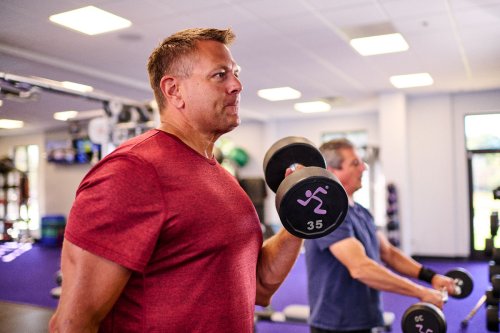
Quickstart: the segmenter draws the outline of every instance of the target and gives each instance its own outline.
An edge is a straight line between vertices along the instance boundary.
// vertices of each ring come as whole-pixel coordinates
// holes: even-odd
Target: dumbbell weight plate
[[[432,304],[423,302],[419,302],[409,307],[403,315],[401,322],[402,331],[405,333],[419,333],[423,332],[444,333],[447,329],[447,324],[443,312],[436,306]]]
[[[277,190],[276,195],[276,207],[283,225],[290,233],[298,237],[311,239],[325,236],[335,230],[344,220],[348,210],[348,199],[345,191],[335,175],[323,168],[317,167],[308,167],[297,170],[283,180]]]
[[[491,285],[492,289],[496,296],[500,297],[500,276],[498,273],[491,278]]]
[[[500,274],[500,265],[496,263],[492,260],[490,261],[489,262],[489,274],[490,282],[494,276]]]
[[[495,293],[491,287],[488,287],[485,293],[486,298],[485,303],[486,306],[490,305],[494,306],[498,306],[500,301],[498,297]]]
[[[61,270],[58,270],[55,274],[55,281],[59,287],[60,286],[62,285],[62,274]]]
[[[264,158],[263,166],[266,182],[273,192],[276,192],[279,186],[285,177],[285,173],[287,168],[294,164],[300,164],[307,167],[312,166],[326,168],[326,163],[322,155],[312,142],[307,139],[302,137],[290,136],[279,140],[270,147]]]
[[[488,331],[499,332],[500,329],[499,324],[499,310],[498,306],[491,306],[490,304],[487,308],[486,312],[487,322],[487,329]]]
[[[473,280],[471,274],[465,270],[461,268],[457,268],[449,271],[445,275],[457,281],[457,286],[461,288],[461,293],[457,295],[448,295],[454,298],[462,299],[468,297],[472,293],[473,287]]]
[[[500,264],[500,248],[493,246],[492,251],[492,258],[495,263]]]
[[[488,257],[492,257],[493,254],[494,242],[492,238],[486,238],[485,241],[485,255]]]

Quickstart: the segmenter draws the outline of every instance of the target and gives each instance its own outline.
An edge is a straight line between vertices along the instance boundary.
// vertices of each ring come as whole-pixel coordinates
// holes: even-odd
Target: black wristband
[[[423,266],[422,267],[418,275],[418,279],[426,282],[431,283],[432,279],[437,273],[434,271],[430,269]]]

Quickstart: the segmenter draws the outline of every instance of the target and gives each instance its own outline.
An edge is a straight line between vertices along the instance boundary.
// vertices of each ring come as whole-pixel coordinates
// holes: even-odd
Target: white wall
[[[454,187],[454,175],[456,171],[453,144],[453,113],[451,107],[451,96],[446,95],[421,98],[413,98],[408,101],[408,132],[409,140],[408,144],[410,177],[409,178],[411,198],[410,202],[411,212],[411,223],[404,223],[410,231],[410,239],[411,245],[415,252],[422,255],[433,255],[452,256],[456,255],[465,256],[468,250],[467,240],[457,236],[467,234],[466,218],[458,225],[455,215],[457,200],[457,194]]]
[[[409,241],[410,235],[410,230],[405,222],[411,220],[411,210],[410,203],[411,197],[409,185],[408,138],[408,128],[409,130],[407,104],[406,98],[402,93],[382,94],[379,99],[379,120],[380,140],[378,144],[380,148],[380,161],[383,173],[386,179],[386,186],[390,183],[395,186],[397,193],[398,221],[400,222],[399,235],[399,239],[400,247],[407,253],[412,253],[411,245]],[[386,198],[387,194],[385,189],[382,193],[376,193]],[[384,226],[386,222],[386,217],[384,214]],[[384,201],[384,210],[386,205]]]

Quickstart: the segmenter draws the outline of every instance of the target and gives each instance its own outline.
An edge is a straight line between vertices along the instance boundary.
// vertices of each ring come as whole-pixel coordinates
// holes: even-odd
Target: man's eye
[[[226,76],[226,72],[218,72],[220,73],[216,73],[215,76],[219,78],[224,78]]]

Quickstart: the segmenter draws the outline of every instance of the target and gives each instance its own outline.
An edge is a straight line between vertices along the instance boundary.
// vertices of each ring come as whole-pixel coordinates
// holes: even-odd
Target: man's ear
[[[160,82],[160,87],[164,96],[167,101],[167,105],[170,104],[178,108],[182,108],[184,105],[184,101],[181,94],[178,83],[179,83],[177,78],[170,76],[164,76]]]

